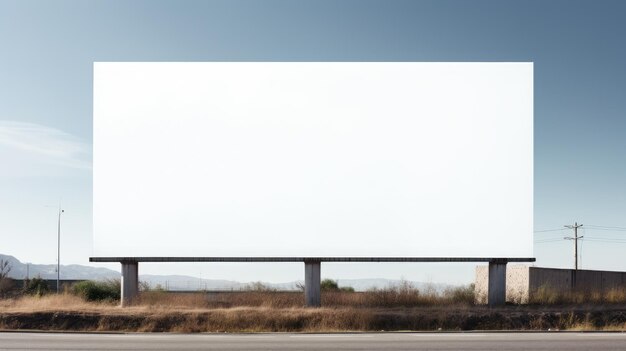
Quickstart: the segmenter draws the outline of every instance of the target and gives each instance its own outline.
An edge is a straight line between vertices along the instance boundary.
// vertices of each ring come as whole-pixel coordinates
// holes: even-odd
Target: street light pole
[[[57,244],[57,295],[60,291],[60,243],[61,223],[61,215],[64,211],[59,204],[58,221],[58,230],[57,232],[58,236]]]

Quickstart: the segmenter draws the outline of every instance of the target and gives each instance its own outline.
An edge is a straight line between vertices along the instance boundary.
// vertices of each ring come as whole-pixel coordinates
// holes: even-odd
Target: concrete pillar
[[[122,274],[121,281],[121,306],[127,306],[132,304],[133,300],[137,298],[139,292],[138,285],[138,262],[132,261],[127,262],[121,262],[121,270]]]
[[[307,307],[321,307],[321,282],[320,271],[321,261],[305,261],[305,303]]]
[[[506,271],[507,261],[493,261],[489,262],[488,277],[488,303],[489,307],[505,306],[506,300]]]

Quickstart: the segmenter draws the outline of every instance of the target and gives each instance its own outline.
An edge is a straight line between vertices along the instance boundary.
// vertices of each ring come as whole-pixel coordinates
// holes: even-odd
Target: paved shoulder
[[[0,350],[173,350],[325,350],[329,349],[338,350],[452,350],[456,349],[471,350],[591,350],[619,350],[626,349],[626,333],[434,333],[350,333],[328,334],[107,334],[29,333],[10,332],[0,334]]]

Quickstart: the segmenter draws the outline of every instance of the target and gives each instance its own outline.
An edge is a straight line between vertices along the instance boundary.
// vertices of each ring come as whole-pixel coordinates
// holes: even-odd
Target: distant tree
[[[8,275],[12,268],[13,267],[9,264],[8,260],[0,259],[0,281],[2,281],[4,279],[8,278]]]
[[[268,285],[263,283],[259,281],[260,282],[254,282],[247,284],[244,288],[244,290],[253,291],[263,292],[268,291],[273,291],[277,290],[273,288]]]
[[[339,291],[339,289],[337,281],[330,279],[325,279],[321,281],[321,290],[324,291]]]
[[[12,267],[7,260],[1,259],[0,260],[0,294],[3,294],[4,292],[12,287],[12,281],[8,276],[12,268]]]
[[[148,292],[153,290],[149,283],[145,281],[139,281],[139,290],[142,291]],[[158,287],[160,287],[160,284],[157,284]]]

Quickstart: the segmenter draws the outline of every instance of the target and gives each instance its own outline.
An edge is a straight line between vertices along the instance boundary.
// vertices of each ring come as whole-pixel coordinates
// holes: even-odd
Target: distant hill
[[[140,281],[147,283],[152,287],[159,286],[168,290],[238,290],[246,288],[250,283],[227,280],[202,279],[197,277],[182,275],[147,275],[140,275]],[[80,265],[61,265],[61,279],[76,280],[86,279],[93,280],[116,279],[120,278],[120,272],[106,268]],[[357,291],[363,291],[374,288],[383,288],[400,284],[401,280],[375,278],[373,279],[337,279],[338,285],[342,287],[352,287]],[[44,279],[56,279],[56,264],[28,264],[28,271],[29,277],[40,277]],[[0,259],[7,261],[12,268],[9,276],[14,279],[25,279],[27,272],[27,264],[23,263],[13,256],[0,254]],[[299,280],[285,283],[270,283],[260,282],[265,286],[279,290],[298,290],[303,281]],[[430,289],[440,291],[452,285],[437,284],[409,281],[414,287],[421,290]]]
[[[9,277],[16,279],[24,279],[27,275],[27,269],[29,277],[40,277],[44,279],[57,279],[56,264],[27,264],[23,263],[16,258],[8,255],[0,254],[0,259],[8,261],[12,268]],[[61,265],[61,270],[60,279],[90,279],[95,280],[104,279],[119,278],[120,273],[107,268],[78,265]]]

